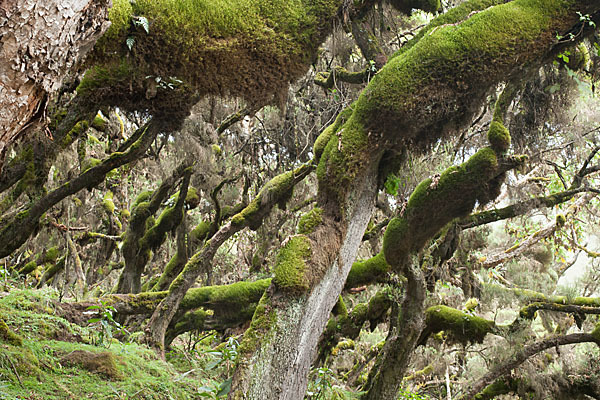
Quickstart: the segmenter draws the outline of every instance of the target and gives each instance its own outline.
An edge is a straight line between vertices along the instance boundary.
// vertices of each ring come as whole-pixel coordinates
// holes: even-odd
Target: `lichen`
[[[298,223],[297,233],[302,234],[309,234],[313,232],[316,228],[322,221],[322,215],[323,211],[320,207],[316,207],[301,217]]]
[[[297,235],[290,238],[284,246],[280,250],[277,256],[274,272],[273,283],[280,289],[287,292],[296,293],[302,293],[309,289],[310,281],[308,276],[306,261],[311,257],[311,250],[310,241],[306,235]]]

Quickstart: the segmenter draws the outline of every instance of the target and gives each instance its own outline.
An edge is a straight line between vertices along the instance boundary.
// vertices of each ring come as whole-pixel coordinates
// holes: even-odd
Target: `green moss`
[[[556,224],[558,228],[563,227],[566,223],[566,218],[564,214],[557,214],[556,217]]]
[[[150,190],[145,190],[147,191],[143,191],[136,197],[132,206],[132,210],[133,209],[143,202],[148,202],[148,201],[152,196],[153,192]]]
[[[344,301],[342,296],[340,295],[332,311],[332,314],[336,316],[341,315],[347,315],[347,309]]]
[[[105,352],[96,353],[83,350],[76,350],[62,357],[60,361],[62,365],[69,366],[78,366],[93,373],[99,374],[107,378],[114,380],[119,380],[123,378],[122,373],[117,369],[116,357],[113,353]]]
[[[592,337],[593,336],[596,341],[596,342],[600,347],[600,323],[597,323],[594,330],[591,333]]]
[[[216,144],[212,144],[211,148],[213,153],[215,156],[220,157],[222,155],[222,151],[221,147]]]
[[[353,110],[354,103],[343,110],[336,118],[334,123],[325,128],[317,138],[313,146],[314,159],[316,163],[318,163],[324,151],[327,144],[330,140],[333,134],[337,133],[342,125],[346,122],[351,115]]]
[[[488,133],[488,139],[490,143],[491,148],[496,152],[501,154],[506,152],[509,148],[511,143],[511,139],[510,134],[507,128],[499,121],[493,120],[490,125]]]
[[[103,198],[103,207],[107,213],[112,214],[114,214],[115,209],[115,205],[113,199],[113,193],[111,190],[107,190]]]
[[[290,238],[286,244],[280,250],[278,254],[274,271],[273,283],[282,290],[287,292],[298,293],[304,292],[309,289],[310,284],[309,280],[306,262],[311,256],[310,240],[304,235],[297,235]]]
[[[322,215],[323,211],[321,208],[315,207],[310,211],[302,216],[299,221],[297,231],[300,234],[309,234],[313,232],[316,228],[322,221]]]
[[[93,157],[89,157],[84,160],[81,165],[81,173],[85,172],[90,169],[99,165],[102,161],[99,159]]]
[[[569,2],[561,0],[542,1],[538,0],[519,0],[484,9],[500,1],[470,1],[457,12],[443,19],[439,19],[420,37],[389,60],[385,67],[376,74],[358,99],[355,113],[366,127],[378,127],[392,134],[404,129],[414,131],[414,125],[421,123],[420,131],[441,121],[447,122],[447,112],[436,105],[449,100],[443,92],[431,93],[427,88],[445,77],[454,76],[453,82],[466,85],[451,88],[452,93],[459,92],[465,88],[469,89],[490,84],[513,68],[515,55],[519,57],[519,62],[525,64],[535,58],[556,39],[548,32],[553,32],[567,17],[569,10]],[[467,107],[469,100],[455,105]],[[421,115],[423,120],[415,121],[414,115]],[[470,15],[471,10],[486,10]],[[431,110],[424,114],[423,109]]]
[[[62,147],[66,147],[70,145],[85,132],[89,127],[89,123],[85,120],[77,122],[65,136],[61,143]]]
[[[96,115],[91,124],[91,128],[92,127],[97,130],[102,132],[106,131],[107,127],[107,121],[100,116],[101,115]],[[99,142],[97,139],[95,141]]]
[[[427,330],[432,333],[443,331],[449,334],[452,339],[461,343],[470,343],[474,342],[481,343],[487,334],[493,332],[495,328],[495,322],[483,318],[475,316],[447,306],[440,305],[431,307],[426,310],[426,322]]]
[[[22,346],[22,339],[18,335],[11,331],[7,325],[4,320],[0,319],[0,340],[11,345],[16,346]]]
[[[249,328],[245,333],[242,341],[238,349],[238,353],[243,357],[238,357],[238,361],[241,360],[245,356],[249,356],[253,354],[257,348],[267,340],[269,340],[268,335],[271,329],[277,322],[277,316],[270,299],[266,291],[261,298],[256,308]]]
[[[351,312],[350,317],[352,321],[360,323],[364,322],[367,318],[369,308],[367,304],[361,303],[359,303],[353,308]]]
[[[276,176],[266,183],[253,200],[241,211],[232,217],[232,224],[239,226],[245,225],[254,230],[259,228],[265,215],[269,212],[275,203],[281,206],[292,196],[294,186],[296,182],[296,177],[304,174],[312,168],[309,165],[305,164],[292,171],[289,171]]]
[[[513,392],[517,392],[519,380],[510,378],[502,378],[489,385],[486,387],[479,393],[474,397],[474,400],[489,400],[494,399],[503,394],[507,394]]]
[[[391,271],[391,267],[385,260],[383,252],[381,252],[370,259],[354,262],[346,280],[345,287],[347,289],[383,281],[387,278],[387,274]]]
[[[210,222],[205,221],[201,221],[191,232],[191,235],[194,240],[201,241],[205,240],[208,233],[211,225]]]

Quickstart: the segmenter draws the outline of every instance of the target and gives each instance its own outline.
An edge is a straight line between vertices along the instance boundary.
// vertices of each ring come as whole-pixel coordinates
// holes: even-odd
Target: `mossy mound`
[[[182,376],[169,364],[157,358],[154,352],[139,344],[123,344],[113,339],[108,348],[87,344],[99,333],[93,328],[82,328],[54,315],[53,304],[57,295],[49,290],[18,290],[14,289],[0,298],[0,312],[7,328],[20,337],[20,341],[8,341],[0,339],[0,376],[2,380],[0,398],[15,399],[58,400],[88,398],[100,399],[129,398],[152,400],[183,399],[197,398],[198,388],[203,385],[193,373]],[[72,341],[52,340],[55,338],[64,338]]]
[[[119,380],[123,378],[122,373],[118,370],[116,362],[116,356],[112,353],[106,351],[98,353],[82,350],[76,350],[60,358],[60,363],[65,366],[78,366],[90,372],[105,376],[107,378],[114,380]]]

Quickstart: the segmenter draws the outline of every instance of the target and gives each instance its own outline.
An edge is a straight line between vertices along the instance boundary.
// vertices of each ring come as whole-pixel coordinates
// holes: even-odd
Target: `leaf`
[[[85,309],[88,310],[95,310],[100,308],[100,306],[94,305],[90,306],[89,306]]]
[[[101,321],[101,318],[91,318],[93,319],[89,319],[88,322],[88,323],[92,324],[90,323],[95,323]]]
[[[126,40],[126,44],[130,51],[131,51],[135,41],[135,38],[130,36]]]
[[[232,383],[232,377],[230,377],[221,384],[218,393],[217,391],[217,396],[224,396],[228,394],[230,392]]]

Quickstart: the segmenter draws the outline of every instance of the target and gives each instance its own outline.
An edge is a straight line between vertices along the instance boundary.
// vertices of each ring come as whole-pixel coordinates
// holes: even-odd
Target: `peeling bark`
[[[47,96],[58,90],[69,71],[75,68],[109,26],[107,18],[110,0],[47,0],[42,2],[35,0],[3,0],[0,4],[0,170],[1,172],[7,147],[19,137],[29,127],[45,124],[45,103]]]

